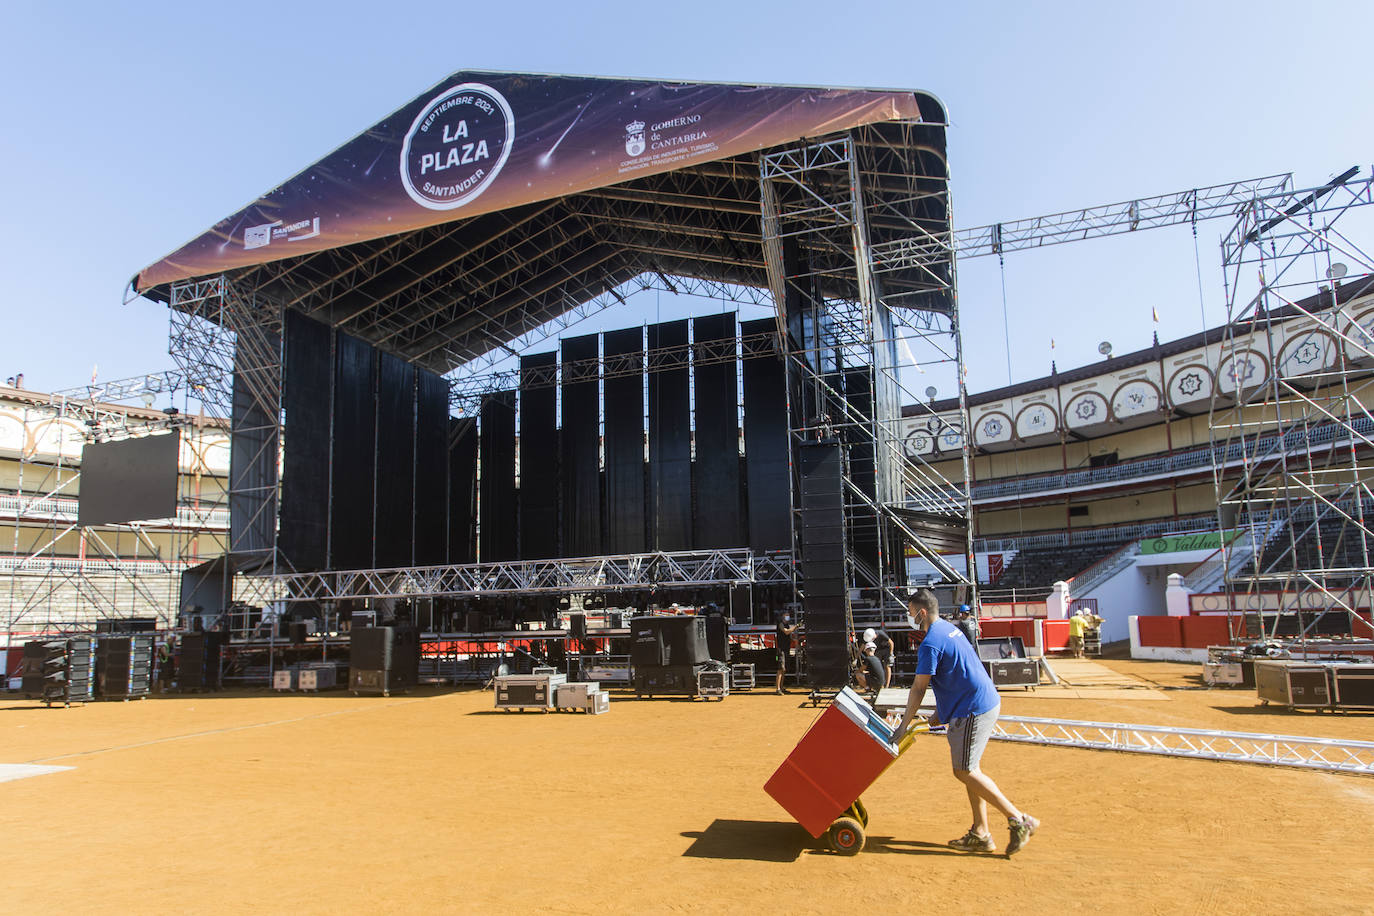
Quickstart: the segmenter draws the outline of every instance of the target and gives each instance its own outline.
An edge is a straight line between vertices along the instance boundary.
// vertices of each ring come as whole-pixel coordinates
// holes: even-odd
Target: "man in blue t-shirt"
[[[987,806],[989,802],[1007,817],[1010,836],[1006,852],[1008,856],[1020,851],[1039,826],[1039,821],[1016,808],[979,766],[982,753],[993,730],[1000,708],[1000,697],[969,641],[950,623],[939,618],[937,597],[930,589],[916,589],[907,600],[913,628],[926,633],[918,651],[916,676],[903,717],[894,735],[905,735],[929,687],[936,692],[936,714],[929,725],[946,724],[954,776],[966,786],[974,823],[965,835],[949,843],[953,848],[990,853],[997,851],[987,823]]]

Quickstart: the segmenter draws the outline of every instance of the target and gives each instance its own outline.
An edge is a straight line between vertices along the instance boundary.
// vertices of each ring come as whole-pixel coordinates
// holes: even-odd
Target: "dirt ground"
[[[1014,801],[1043,820],[1042,832],[1016,858],[959,854],[944,847],[969,824],[965,793],[949,774],[945,740],[926,736],[863,796],[872,815],[868,848],[855,858],[823,852],[761,789],[817,713],[798,696],[758,691],[711,703],[615,695],[607,716],[494,711],[491,692],[429,689],[401,698],[225,693],[57,708],[0,694],[0,763],[44,763],[74,769],[0,783],[0,897],[7,911],[348,913],[469,912],[633,913],[1050,912],[1374,912],[1374,867],[1367,838],[1374,815],[1374,777],[992,742],[983,765]],[[1163,690],[1163,700],[1056,698],[1051,690],[1005,693],[1003,713],[1374,740],[1374,716],[1277,712],[1257,706],[1252,690],[1193,690],[1199,666],[1117,661],[1107,666]]]

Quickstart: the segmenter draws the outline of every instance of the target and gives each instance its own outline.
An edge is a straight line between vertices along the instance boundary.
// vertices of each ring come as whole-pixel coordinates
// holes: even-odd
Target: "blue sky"
[[[96,363],[103,380],[167,368],[165,308],[145,301],[122,302],[129,277],[333,149],[451,72],[469,68],[710,80],[921,88],[937,94],[948,106],[956,225],[962,228],[1291,170],[1299,187],[1313,186],[1350,166],[1374,163],[1373,74],[1355,37],[1367,32],[1368,5],[1355,2],[1154,3],[1136,6],[1096,3],[648,3],[356,4],[31,3],[0,3],[0,170],[9,210],[0,226],[5,281],[0,329],[0,379],[22,370],[29,388],[52,389],[84,384]],[[1103,339],[1120,353],[1190,333],[1225,316],[1217,242],[1226,225],[1216,220],[1200,227],[1198,260],[1187,228],[1008,255],[1005,270],[1011,373],[1017,380],[1092,362]],[[961,305],[972,390],[1006,383],[1001,273],[994,258],[961,264]]]

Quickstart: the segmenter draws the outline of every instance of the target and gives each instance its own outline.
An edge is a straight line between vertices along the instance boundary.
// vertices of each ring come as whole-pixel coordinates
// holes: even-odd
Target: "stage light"
[[[1103,341],[1098,346],[1098,352],[1105,357],[1110,358],[1112,351],[1112,344],[1107,341]]]
[[[1327,278],[1334,280],[1338,280],[1346,276],[1348,269],[1346,265],[1340,262],[1335,262],[1326,271]]]

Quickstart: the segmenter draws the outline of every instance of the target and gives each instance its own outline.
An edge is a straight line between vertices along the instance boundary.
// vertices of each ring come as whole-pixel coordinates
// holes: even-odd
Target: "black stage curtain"
[[[449,495],[448,488],[449,383],[443,377],[429,371],[417,369],[415,463],[414,563],[421,566],[441,565],[446,563]]]
[[[476,561],[477,480],[478,434],[476,418],[455,418],[450,421],[448,441],[449,511],[449,535],[448,562],[452,564],[472,563]]]
[[[558,554],[558,437],[556,423],[556,387],[550,383],[558,354],[551,352],[521,358],[520,414],[519,418],[520,478],[520,558],[525,559],[553,558]]]
[[[516,535],[517,499],[515,484],[515,423],[516,391],[501,391],[485,397],[481,409],[480,452],[480,558],[482,562],[515,560],[517,553]]]
[[[688,321],[683,320],[648,326],[648,347],[651,351],[668,349],[668,354],[655,354],[648,378],[649,417],[650,511],[653,549],[667,551],[691,549],[691,445],[688,358]]]
[[[388,352],[380,355],[378,383],[377,438],[378,450],[375,519],[375,562],[378,569],[413,566],[415,402],[414,368],[408,363]]]
[[[376,459],[376,376],[377,354],[373,347],[360,339],[341,333],[336,335],[334,370],[334,450],[331,464],[330,569],[360,569],[373,567],[373,514]]]
[[[601,554],[601,509],[599,455],[600,422],[597,359],[599,346],[597,334],[564,339],[562,346],[564,369],[562,383],[562,455],[563,531],[562,552],[564,556],[590,556]],[[591,360],[590,368],[568,368],[569,364]]]
[[[707,357],[693,369],[696,412],[696,458],[694,472],[695,511],[693,544],[698,548],[738,547],[744,543],[741,520],[738,379],[734,353],[736,333],[734,313],[698,317],[693,320],[693,334],[698,357]],[[730,350],[731,358],[721,363],[713,359],[722,348]]]
[[[776,319],[769,318],[740,323],[743,340],[744,420],[749,546],[756,551],[787,549],[791,547],[790,487],[787,440],[785,365],[773,342],[749,342],[752,337],[776,332]]]
[[[605,407],[606,505],[605,551],[610,554],[639,553],[646,549],[644,386],[643,332],[640,327],[604,333],[606,377],[604,383]]]
[[[321,472],[330,466],[331,382],[331,355],[332,333],[329,326],[312,320],[293,310],[287,310],[285,318],[285,359],[283,367],[283,405],[286,417],[279,531],[279,546],[286,565],[297,571],[314,571],[326,568],[328,561],[329,512],[329,474]]]

